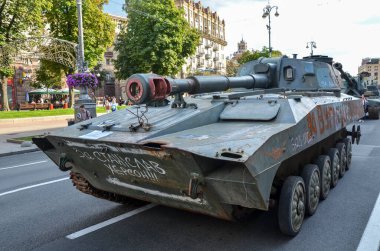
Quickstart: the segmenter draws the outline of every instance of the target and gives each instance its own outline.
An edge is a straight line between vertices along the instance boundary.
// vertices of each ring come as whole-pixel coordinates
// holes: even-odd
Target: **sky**
[[[356,75],[362,59],[368,57],[380,57],[380,0],[375,0],[271,0],[269,5],[278,7],[279,17],[274,17],[275,9],[271,13],[271,38],[273,50],[278,50],[289,57],[297,53],[299,58],[310,55],[310,49],[305,48],[308,42],[314,41],[317,47],[314,51],[314,55],[325,55],[333,57],[335,61],[343,64],[343,69],[351,74]],[[263,9],[268,4],[268,0],[201,0],[203,6],[210,6],[211,10],[217,11],[220,18],[225,19],[226,29],[226,39],[228,44],[225,50],[227,56],[237,50],[237,43],[243,38],[247,43],[249,49],[259,50],[264,46],[268,46],[268,31],[266,27],[269,18],[262,19]],[[127,15],[121,10],[124,0],[110,0],[109,4],[105,7],[105,11],[112,14],[122,16]]]

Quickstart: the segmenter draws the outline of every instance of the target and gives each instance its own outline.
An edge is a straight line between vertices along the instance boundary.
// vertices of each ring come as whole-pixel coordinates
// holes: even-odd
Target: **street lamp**
[[[279,16],[278,10],[278,6],[272,6],[268,4],[267,6],[263,8],[263,13],[262,18],[264,18],[268,17],[268,23],[267,27],[269,36],[269,57],[271,57],[272,50],[271,43],[271,13],[272,9],[275,9],[276,11],[274,15],[277,17]]]
[[[78,42],[77,61],[78,71],[80,72],[84,72],[87,70],[86,67],[84,53],[83,29],[82,12],[82,0],[76,0],[77,7],[78,21]]]
[[[310,47],[311,51],[310,55],[313,56],[313,48],[318,48],[316,46],[316,42],[312,41],[308,42],[307,43],[306,49],[307,47],[308,49],[310,44]]]

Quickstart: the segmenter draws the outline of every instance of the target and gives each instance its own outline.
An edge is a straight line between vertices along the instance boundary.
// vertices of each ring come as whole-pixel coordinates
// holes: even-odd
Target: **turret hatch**
[[[226,120],[245,120],[264,121],[268,121],[272,120],[276,117],[278,113],[280,108],[280,104],[275,100],[265,100],[261,101],[241,102],[236,102],[228,104],[221,114],[219,119]],[[252,102],[256,103],[253,106]]]

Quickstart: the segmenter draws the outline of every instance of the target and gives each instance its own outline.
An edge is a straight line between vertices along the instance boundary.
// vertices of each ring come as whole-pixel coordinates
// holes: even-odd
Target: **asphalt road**
[[[363,134],[360,146],[353,145],[352,167],[331,191],[327,200],[321,202],[315,215],[305,219],[301,232],[293,239],[282,235],[278,229],[275,211],[254,213],[246,222],[235,223],[161,206],[155,206],[150,209],[74,239],[66,238],[69,235],[135,209],[129,207],[98,199],[81,193],[75,189],[67,178],[68,173],[63,173],[42,153],[38,152],[0,158],[0,250],[173,250],[350,250],[356,250],[380,190],[380,129],[380,121],[366,121],[361,124]]]

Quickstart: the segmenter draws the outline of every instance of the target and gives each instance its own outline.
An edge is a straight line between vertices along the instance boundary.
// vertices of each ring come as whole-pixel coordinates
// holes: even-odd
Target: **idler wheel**
[[[336,149],[337,147],[339,153],[340,163],[339,177],[343,177],[345,173],[347,160],[346,145],[343,143],[337,143],[336,145]]]
[[[289,176],[285,181],[282,187],[280,196],[278,212],[279,227],[282,233],[290,236],[294,236],[298,234],[301,228],[304,218],[306,209],[305,206],[305,186],[304,182],[302,178],[298,176]]]
[[[355,140],[357,145],[358,145],[360,141],[361,135],[361,129],[359,124],[356,131],[356,127],[354,124],[352,127],[352,131],[347,133],[349,134],[348,135],[352,136],[351,137],[351,141],[353,145],[355,142]]]
[[[315,163],[318,167],[320,172],[320,184],[321,190],[320,197],[322,200],[326,199],[329,193],[331,184],[331,162],[329,156],[324,155],[320,155],[315,162]]]
[[[305,184],[306,200],[305,204],[306,210],[306,214],[309,215],[313,215],[318,207],[320,195],[320,173],[317,165],[311,164],[309,164],[304,167],[302,171],[302,175],[301,175],[303,179]]]
[[[331,187],[335,187],[337,185],[339,177],[340,165],[340,161],[338,149],[334,148],[330,148],[327,153],[330,158],[331,164]]]

